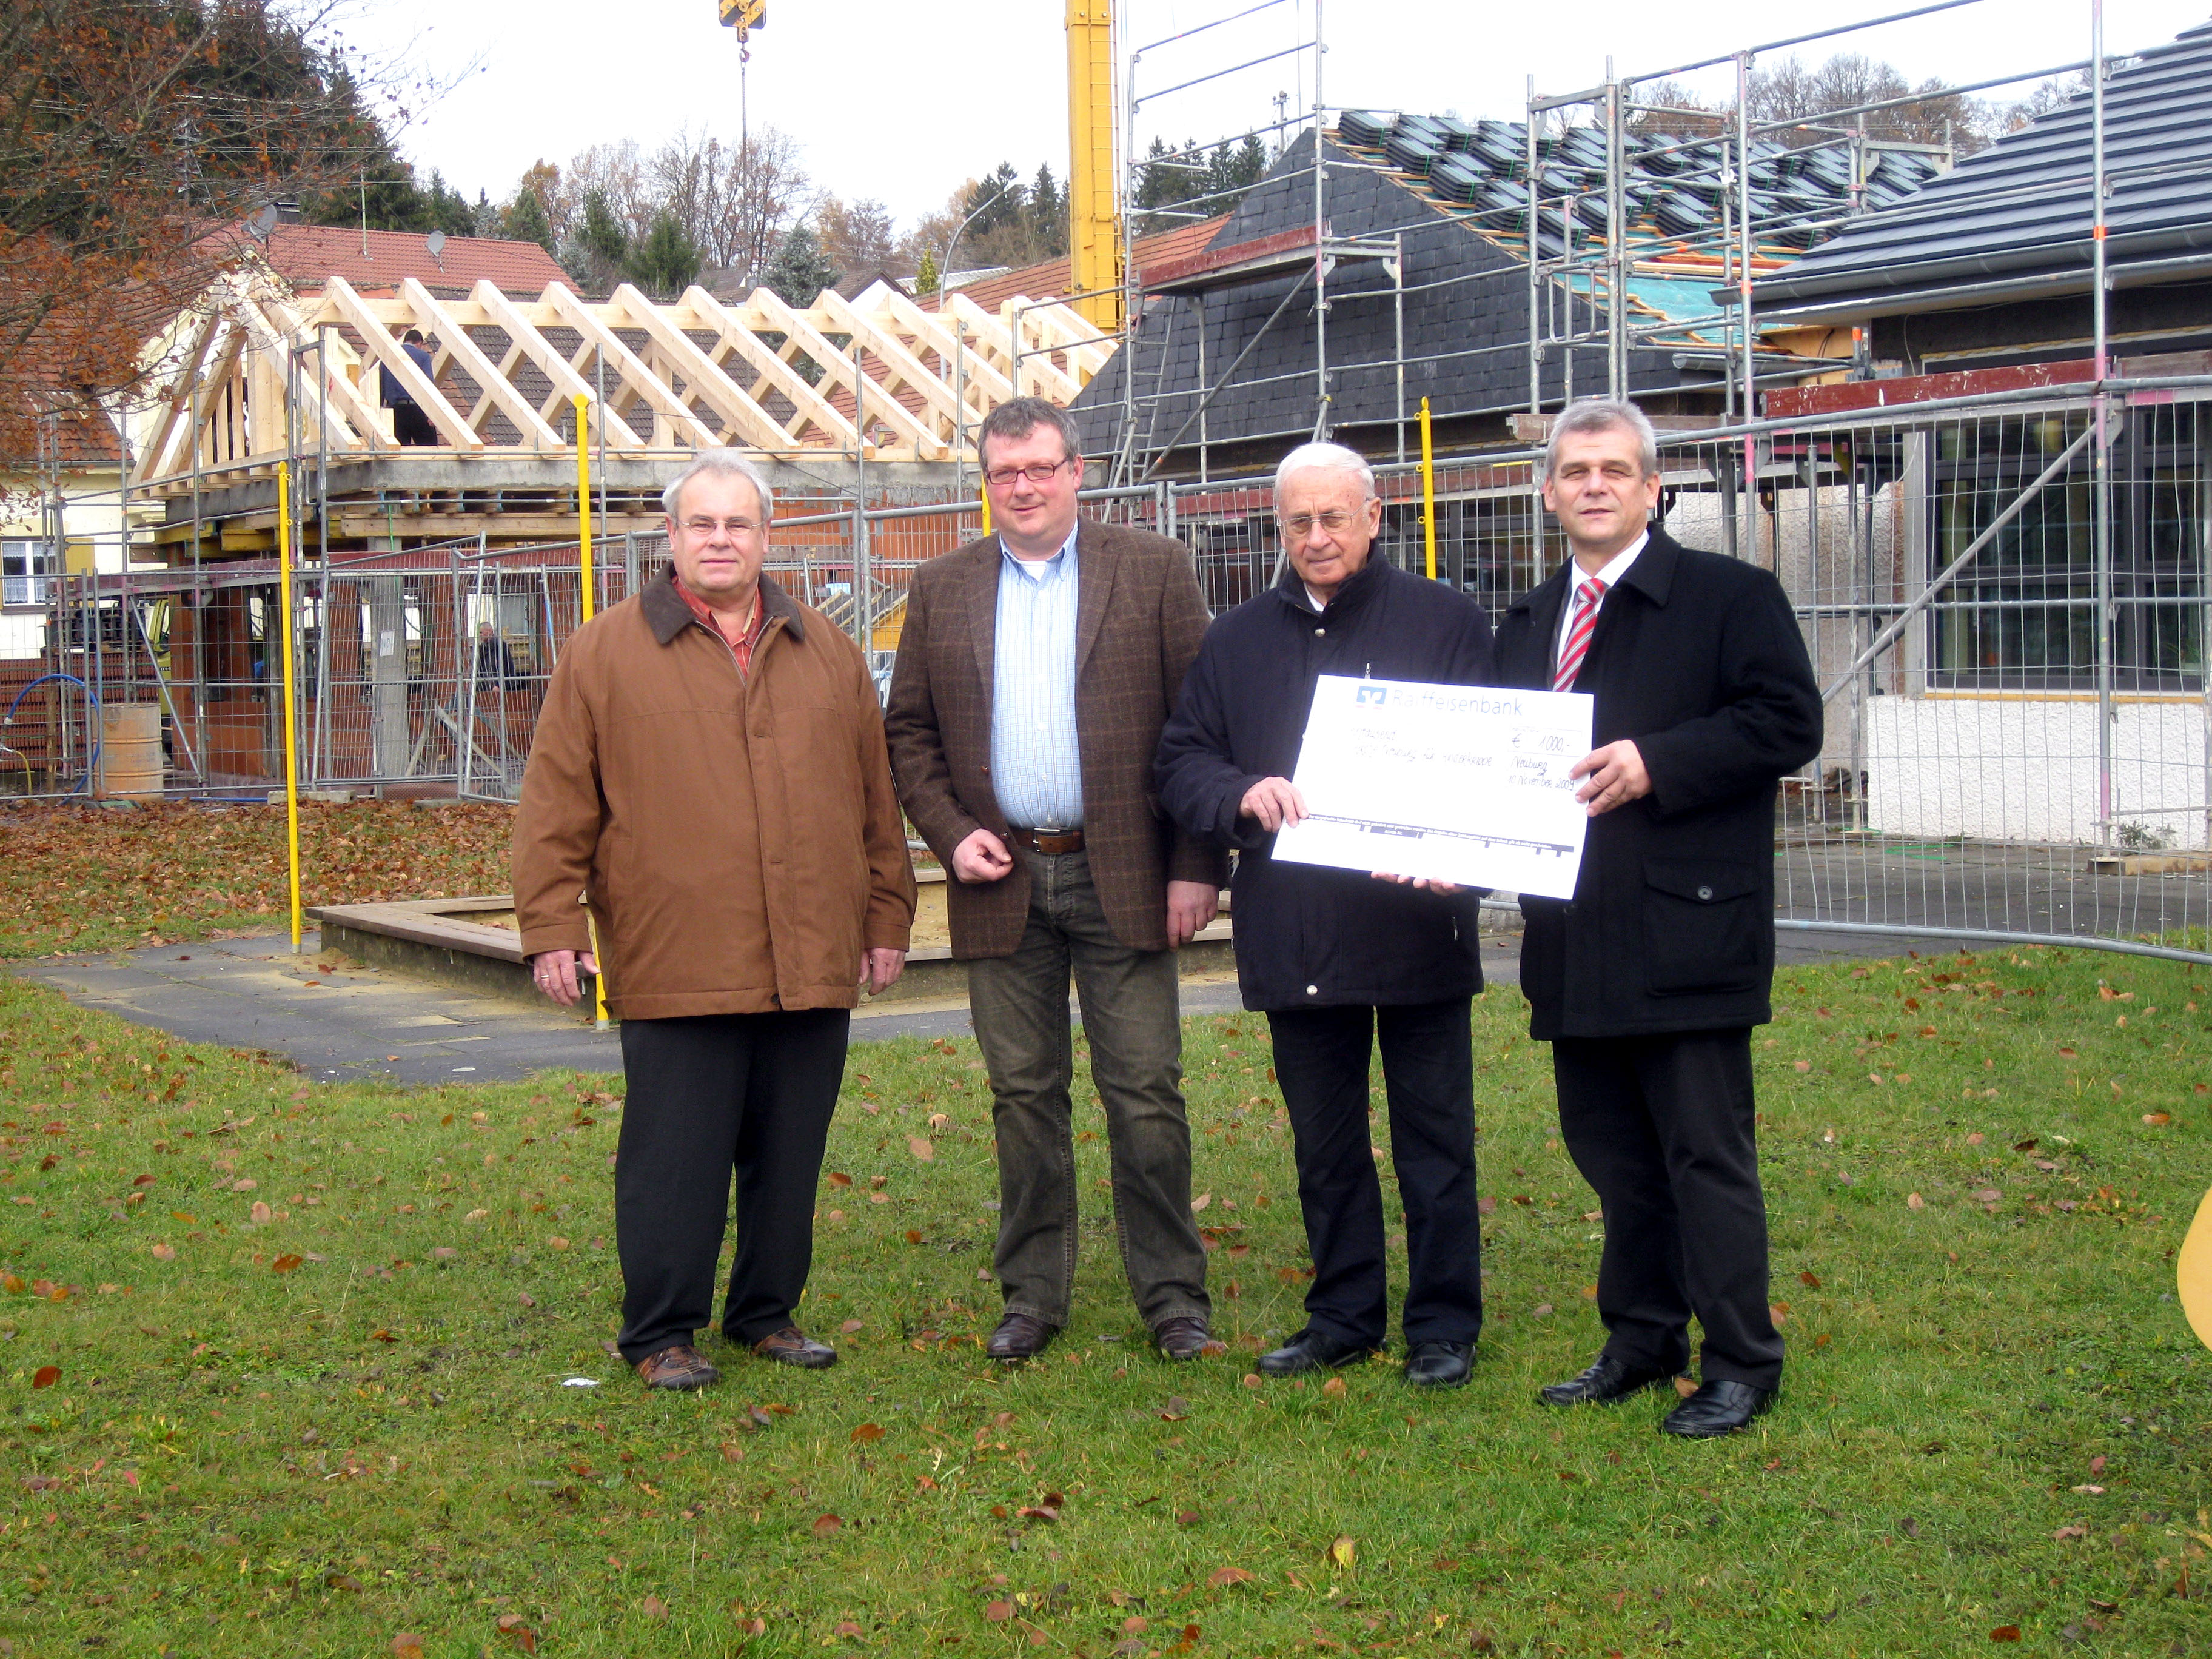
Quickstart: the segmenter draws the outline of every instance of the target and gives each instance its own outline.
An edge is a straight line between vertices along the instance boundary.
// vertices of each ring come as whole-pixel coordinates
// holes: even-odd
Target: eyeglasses
[[[1287,538],[1297,541],[1304,539],[1317,525],[1330,535],[1339,534],[1349,527],[1353,520],[1353,515],[1340,509],[1333,509],[1317,515],[1296,514],[1281,520],[1281,527]]]
[[[1042,484],[1048,483],[1063,468],[1068,466],[1075,458],[1068,456],[1059,462],[1047,465],[1034,465],[1024,467],[1004,467],[988,471],[984,475],[990,485],[1001,489],[1010,488],[1019,479],[1025,478],[1032,483]]]
[[[733,539],[748,537],[760,531],[763,526],[748,518],[738,517],[722,520],[702,517],[693,517],[684,521],[682,527],[690,537],[701,539],[711,538],[718,529],[724,531]]]

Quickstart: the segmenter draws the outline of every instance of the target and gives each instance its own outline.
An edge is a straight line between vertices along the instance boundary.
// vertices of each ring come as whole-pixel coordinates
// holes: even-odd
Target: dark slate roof
[[[1340,120],[1337,143],[1363,161],[1398,169],[1407,190],[1463,210],[1458,216],[1518,252],[1525,250],[1529,138],[1525,123],[1348,112]],[[1642,261],[1717,250],[1723,222],[1720,203],[1733,144],[1722,137],[1632,133],[1624,143],[1626,228],[1632,257]],[[1784,258],[1822,240],[1853,207],[1852,161],[1840,143],[1792,147],[1770,137],[1753,141],[1749,173],[1753,222],[1763,256]],[[1571,200],[1582,246],[1603,239],[1607,225],[1605,143],[1597,128],[1584,126],[1537,137],[1535,179],[1544,210],[1538,243],[1544,258],[1556,258],[1564,251],[1558,225]],[[1938,173],[1933,159],[1893,150],[1882,154],[1859,185],[1861,204],[1880,209],[1900,202]]]
[[[1437,419],[1528,407],[1528,273],[1519,256],[1396,174],[1366,166],[1333,143],[1327,210],[1333,238],[1404,237],[1404,414],[1411,423],[1425,395]],[[1140,451],[1166,446],[1211,386],[1261,330],[1296,279],[1284,276],[1196,295],[1150,296],[1131,340],[1108,362],[1072,406],[1088,454],[1112,451],[1120,434],[1124,378],[1134,362]],[[1392,283],[1379,263],[1344,262],[1329,276],[1328,333],[1333,428],[1391,424],[1399,410]],[[1316,410],[1316,320],[1310,291],[1294,299],[1205,416],[1209,444],[1292,438],[1311,431]],[[1216,250],[1312,228],[1314,210],[1310,134],[1294,143],[1264,181],[1248,192],[1210,244]],[[1638,393],[1718,385],[1674,368],[1668,346],[1632,351],[1631,387]],[[1576,389],[1585,392],[1603,383],[1603,350],[1594,347],[1575,354]],[[1565,364],[1556,350],[1542,370],[1545,400],[1561,401]],[[1571,301],[1580,327],[1600,326],[1588,301]],[[1174,447],[1195,447],[1195,426]]]
[[[1766,315],[1842,319],[1956,304],[1985,304],[2002,295],[1946,292],[1998,279],[2057,278],[2043,292],[2087,288],[2091,261],[2092,103],[2086,93],[1961,163],[1904,203],[1856,221],[1786,272],[1758,283],[1753,301]],[[2107,207],[2107,260],[2113,267],[2212,247],[2212,27],[2209,22],[2111,72],[2106,83],[2106,163],[2113,184]]]

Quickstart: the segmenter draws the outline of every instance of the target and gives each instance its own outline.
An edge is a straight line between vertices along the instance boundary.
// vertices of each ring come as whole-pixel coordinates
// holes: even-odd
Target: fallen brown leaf
[[[812,1524],[811,1531],[817,1539],[832,1537],[841,1531],[844,1523],[840,1516],[831,1513],[818,1516]]]
[[[665,1621],[670,1617],[670,1608],[658,1595],[647,1595],[641,1603],[641,1610],[646,1617],[657,1622]]]
[[[53,1386],[58,1382],[62,1375],[60,1368],[57,1364],[49,1364],[40,1367],[33,1373],[32,1385],[34,1389],[41,1389]]]
[[[1250,1582],[1255,1577],[1253,1573],[1239,1567],[1229,1566],[1218,1569],[1210,1576],[1207,1581],[1210,1587],[1222,1588]]]
[[[856,1426],[851,1432],[849,1438],[854,1443],[871,1443],[882,1440],[885,1432],[880,1425],[872,1422],[867,1422]]]

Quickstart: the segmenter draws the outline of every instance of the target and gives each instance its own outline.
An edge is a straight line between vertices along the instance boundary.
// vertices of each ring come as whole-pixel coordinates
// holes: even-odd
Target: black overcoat
[[[1595,694],[1594,747],[1624,738],[1635,741],[1653,782],[1650,795],[1592,819],[1573,899],[1525,897],[1521,976],[1534,1037],[1604,1037],[1748,1026],[1768,1021],[1774,945],[1774,820],[1778,781],[1820,752],[1821,702],[1800,631],[1784,590],[1771,572],[1723,556],[1686,549],[1657,529],[1602,606],[1575,690]],[[1507,610],[1497,633],[1497,680],[1505,685],[1548,690],[1571,562]]]
[[[1453,684],[1490,683],[1492,630],[1480,605],[1454,589],[1401,571],[1376,556],[1340,587],[1325,610],[1316,613],[1293,570],[1275,587],[1214,619],[1161,737],[1156,775],[1164,810],[1190,835],[1241,852],[1233,880],[1231,915],[1241,992],[1248,1010],[1416,1005],[1473,994],[1482,987],[1478,951],[1479,895],[1447,896],[1376,882],[1370,874],[1273,860],[1273,836],[1237,815],[1244,793],[1262,777],[1293,775],[1317,678],[1324,674]]]

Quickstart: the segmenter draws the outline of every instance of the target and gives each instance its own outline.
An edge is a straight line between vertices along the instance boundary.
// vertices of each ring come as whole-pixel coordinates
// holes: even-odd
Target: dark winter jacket
[[[1376,882],[1367,873],[1274,861],[1272,836],[1237,813],[1243,794],[1261,777],[1293,775],[1317,678],[1324,674],[1455,684],[1490,683],[1491,629],[1480,604],[1449,587],[1398,570],[1376,556],[1340,586],[1325,610],[1316,613],[1294,570],[1279,586],[1214,620],[1160,740],[1157,782],[1164,809],[1182,828],[1217,845],[1242,849],[1233,881],[1231,917],[1242,995],[1248,1009],[1420,1004],[1472,994],[1482,986],[1477,949],[1478,895],[1448,896]]]
[[[1602,606],[1575,690],[1595,694],[1594,746],[1626,738],[1636,743],[1653,783],[1650,794],[1591,820],[1575,894],[1570,902],[1525,896],[1521,976],[1534,1037],[1600,1037],[1748,1026],[1767,1021],[1774,949],[1774,818],[1778,780],[1820,752],[1822,706],[1799,628],[1781,586],[1767,570],[1721,556],[1685,549],[1657,529]],[[1548,690],[1571,563],[1507,611],[1497,635],[1497,678],[1505,685]]]

